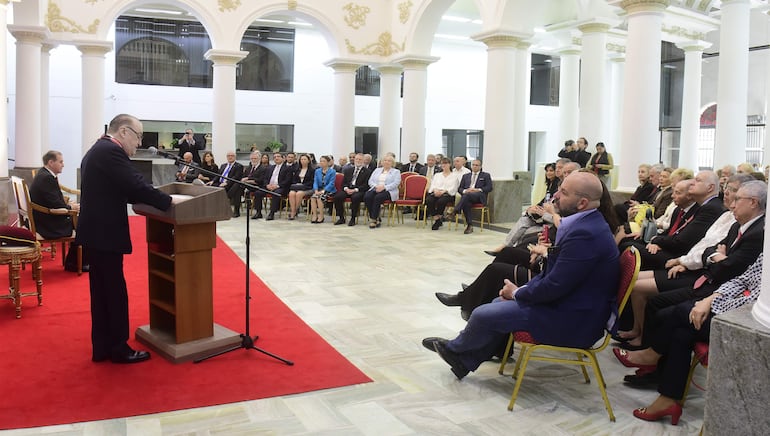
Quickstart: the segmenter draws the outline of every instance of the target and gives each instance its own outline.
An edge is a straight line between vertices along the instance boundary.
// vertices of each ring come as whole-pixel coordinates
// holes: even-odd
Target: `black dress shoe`
[[[468,321],[470,317],[472,312],[471,311],[463,310],[461,308],[461,318],[466,321]]]
[[[266,218],[267,221],[274,220],[274,213],[270,213]]]
[[[232,214],[232,218],[235,218],[240,217],[240,213],[236,213],[238,212]]]
[[[447,348],[445,343],[434,341],[433,344],[436,351],[443,360],[450,365],[452,371],[459,381],[461,380],[470,372],[461,361],[458,355]]]
[[[100,355],[92,355],[92,361],[95,362],[102,362],[108,360],[108,356]]]
[[[67,264],[64,268],[66,272],[78,272],[77,267],[77,265],[71,265]],[[84,264],[82,267],[81,271],[84,272],[89,272],[90,270],[90,265]]]
[[[254,214],[251,218],[252,219],[259,219],[263,218],[263,215],[260,213],[256,213],[258,214]]]
[[[469,286],[468,284],[462,283],[461,282],[461,286],[463,291],[467,289]]]
[[[126,364],[137,363],[145,361],[150,359],[150,353],[146,351],[132,350],[124,353],[114,354],[109,358],[113,363]]]
[[[342,225],[346,223],[345,219],[344,218],[340,218],[333,224],[336,225]]]
[[[627,386],[642,389],[655,389],[658,387],[659,379],[659,375],[657,371],[647,372],[637,370],[636,374],[626,375],[624,378],[624,382]]]
[[[427,337],[429,338],[424,338],[422,341],[422,345],[427,349],[433,352],[437,352],[433,343],[440,342],[445,345],[448,340],[443,338],[437,337]]]
[[[493,257],[495,257],[500,253],[498,252],[488,250],[484,250],[484,253]]]
[[[435,295],[440,302],[446,306],[459,306],[461,305],[459,296],[456,294],[451,294],[436,292]]]
[[[468,234],[473,233],[473,227],[472,225],[468,225],[464,231],[464,234]]]
[[[348,226],[355,226],[356,224],[356,220],[355,218],[351,218],[349,222],[348,221]]]

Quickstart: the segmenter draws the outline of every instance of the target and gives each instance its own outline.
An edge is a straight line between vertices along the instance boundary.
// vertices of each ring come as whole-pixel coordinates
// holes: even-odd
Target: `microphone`
[[[155,147],[148,147],[148,151],[153,155],[158,155],[163,157],[166,158],[177,160],[178,156],[177,154],[171,153],[161,150],[160,150]]]

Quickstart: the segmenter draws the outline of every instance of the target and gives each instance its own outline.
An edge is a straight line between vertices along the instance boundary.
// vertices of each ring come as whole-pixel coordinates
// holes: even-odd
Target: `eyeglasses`
[[[136,135],[140,142],[141,142],[143,138],[143,134],[140,134],[135,130],[131,127],[129,126],[123,126],[125,127],[131,131]]]
[[[732,199],[736,202],[743,199],[756,199],[756,197],[749,197],[733,196]]]

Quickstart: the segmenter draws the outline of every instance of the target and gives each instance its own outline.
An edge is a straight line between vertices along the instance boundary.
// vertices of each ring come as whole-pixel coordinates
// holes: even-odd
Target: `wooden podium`
[[[182,183],[171,183],[157,188],[181,200],[165,212],[144,204],[134,204],[133,209],[137,214],[146,216],[146,236],[148,247],[148,279],[150,324],[136,329],[136,339],[150,347],[167,359],[175,363],[192,360],[240,344],[240,334],[213,323],[213,285],[212,250],[216,244],[216,221],[231,219],[231,210],[226,193],[223,189]]]

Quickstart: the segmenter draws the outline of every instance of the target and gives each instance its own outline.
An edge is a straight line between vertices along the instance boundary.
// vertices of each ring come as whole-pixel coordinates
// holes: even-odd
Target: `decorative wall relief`
[[[399,14],[399,19],[402,24],[405,24],[409,20],[411,8],[413,4],[411,0],[409,0],[398,4]]]
[[[347,14],[344,19],[348,26],[354,29],[358,29],[366,25],[366,19],[367,15],[370,11],[370,8],[366,6],[355,5],[354,3],[349,3],[342,7],[343,10],[347,11]]]
[[[393,40],[390,32],[384,32],[380,34],[377,42],[368,45],[360,49],[357,49],[351,44],[349,39],[345,40],[349,52],[353,54],[376,55],[387,57],[405,50],[405,42],[400,45],[396,44]]]
[[[97,2],[101,0],[84,0],[85,3],[93,5],[97,3]]]
[[[241,4],[241,0],[218,0],[219,10],[220,12],[236,10]]]
[[[46,26],[53,32],[85,33],[92,34],[96,34],[100,20],[96,19],[86,28],[78,24],[73,20],[62,16],[60,7],[52,1],[48,3],[48,7],[46,15]]]
[[[289,0],[288,3],[288,10],[296,10],[298,5],[298,4],[297,0]]]

